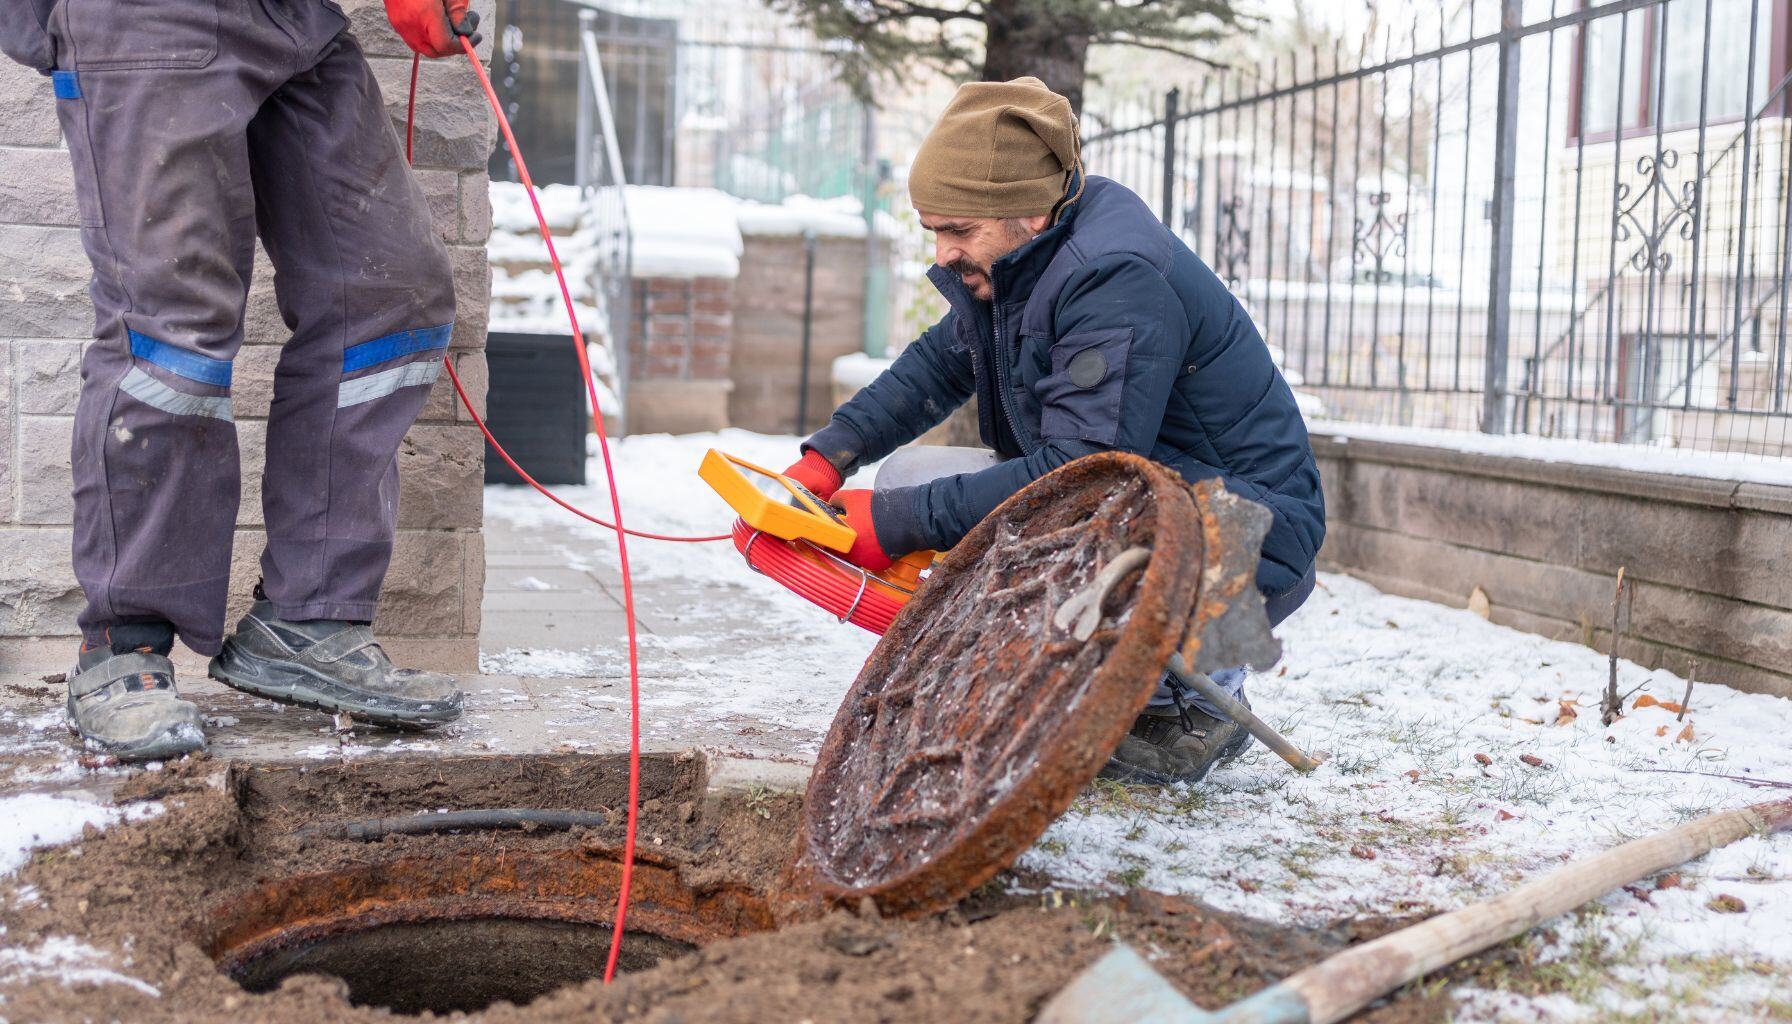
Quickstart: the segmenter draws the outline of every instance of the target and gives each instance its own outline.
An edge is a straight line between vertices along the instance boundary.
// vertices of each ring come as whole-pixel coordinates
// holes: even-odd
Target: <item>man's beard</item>
[[[999,259],[1019,248],[1036,236],[1017,222],[1006,222],[1002,225],[1008,242],[1007,248],[995,258]],[[990,266],[978,263],[966,257],[950,263],[947,268],[963,279],[973,275],[979,275],[993,282]]]
[[[960,276],[961,279],[974,275],[981,275],[987,277],[989,273],[989,268],[974,262],[967,258],[962,258],[948,265],[948,269]]]

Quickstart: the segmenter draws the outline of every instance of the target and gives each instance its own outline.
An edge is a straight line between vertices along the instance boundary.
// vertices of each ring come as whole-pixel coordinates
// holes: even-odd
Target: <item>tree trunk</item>
[[[1080,118],[1090,29],[1082,18],[1052,10],[1053,5],[1034,0],[989,0],[984,9],[987,32],[983,81],[1005,81],[1028,75],[1041,79],[1046,86],[1067,98]]]

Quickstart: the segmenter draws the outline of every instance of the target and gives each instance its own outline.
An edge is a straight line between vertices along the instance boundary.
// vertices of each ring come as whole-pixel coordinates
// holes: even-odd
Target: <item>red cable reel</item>
[[[745,520],[736,520],[732,534],[735,545],[752,568],[845,623],[851,623],[881,636],[890,626],[901,607],[909,601],[921,581],[921,573],[932,563],[934,552],[923,552],[905,557],[886,570],[875,573],[855,565],[807,540],[786,540],[749,525]]]

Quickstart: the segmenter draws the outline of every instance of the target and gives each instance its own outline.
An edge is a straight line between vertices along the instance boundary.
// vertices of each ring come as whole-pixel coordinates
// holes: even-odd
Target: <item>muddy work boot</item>
[[[1145,708],[1100,773],[1101,777],[1122,782],[1161,785],[1198,782],[1215,766],[1228,762],[1243,752],[1253,740],[1249,732],[1239,724],[1188,706],[1178,691],[1174,705]]]
[[[268,600],[257,600],[209,665],[210,676],[234,688],[264,698],[330,713],[340,712],[377,726],[422,730],[452,721],[461,715],[463,697],[453,676],[394,667],[366,624],[335,620],[288,621],[276,617]]]
[[[69,675],[67,709],[70,726],[90,748],[128,762],[168,759],[206,749],[201,714],[195,705],[177,696],[173,666],[168,657],[173,637],[169,629],[166,644],[108,644],[82,648],[75,669]]]

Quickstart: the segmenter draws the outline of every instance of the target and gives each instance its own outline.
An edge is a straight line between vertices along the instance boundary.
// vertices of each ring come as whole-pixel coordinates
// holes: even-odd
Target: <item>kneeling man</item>
[[[1104,450],[1130,451],[1170,466],[1191,482],[1218,476],[1232,492],[1263,504],[1274,515],[1256,576],[1273,625],[1309,596],[1325,525],[1320,480],[1296,400],[1245,310],[1208,267],[1125,186],[1081,171],[1076,121],[1066,100],[1030,78],[962,86],[917,153],[908,182],[921,225],[936,235],[936,264],[929,276],[952,308],[803,444],[803,457],[786,474],[841,507],[860,538],[849,558],[875,570],[912,551],[949,549],[1009,495],[1070,460]],[[1167,679],[1106,767],[1109,777],[1157,784],[1194,781],[1250,744],[1249,732]],[[844,477],[915,439],[975,395],[984,449],[914,448],[889,458],[870,490],[841,490]],[[1243,699],[1243,668],[1217,673],[1214,679]]]

